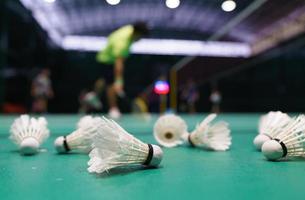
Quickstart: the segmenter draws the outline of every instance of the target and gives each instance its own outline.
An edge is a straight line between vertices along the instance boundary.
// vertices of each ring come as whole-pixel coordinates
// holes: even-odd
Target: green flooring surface
[[[114,174],[106,174],[102,176],[97,176],[87,173],[87,166],[88,156],[79,154],[57,155],[53,146],[53,141],[57,136],[71,132],[80,116],[74,115],[48,115],[47,117],[52,134],[48,141],[43,145],[44,151],[34,156],[21,156],[8,138],[8,130],[15,116],[0,116],[0,199],[6,200],[29,199],[33,200],[44,199],[102,199],[130,199],[134,200],[141,199],[230,199],[238,200],[253,199],[305,199],[305,162],[301,161],[279,162],[269,162],[265,160],[261,153],[255,151],[252,141],[256,133],[256,128],[259,114],[248,115],[244,114],[226,114],[218,117],[229,122],[232,130],[233,142],[231,150],[227,152],[209,152],[184,146],[170,149],[164,149],[164,157],[160,168],[156,169],[128,171],[119,171]],[[145,142],[155,143],[151,132],[156,115],[149,121],[145,121],[134,116],[125,116],[118,122],[126,129]],[[182,117],[188,122],[190,131],[206,114]]]

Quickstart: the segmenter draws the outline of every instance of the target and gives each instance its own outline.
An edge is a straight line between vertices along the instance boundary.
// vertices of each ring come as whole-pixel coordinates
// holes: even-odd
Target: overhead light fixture
[[[47,3],[53,3],[57,0],[43,0]]]
[[[228,57],[249,57],[251,54],[251,50],[249,44],[230,42],[226,42],[208,41],[208,42],[192,40],[185,40],[163,39],[141,39],[141,40],[133,44],[131,48],[131,53],[139,54],[158,55],[172,55],[195,56],[205,56]],[[105,37],[81,36],[73,35],[63,37],[62,48],[66,50],[91,51],[96,52],[106,47],[107,43],[107,38]]]
[[[233,11],[236,7],[236,3],[232,0],[227,0],[223,2],[221,6],[222,8],[225,12],[229,12]]]
[[[120,0],[106,0],[107,3],[111,5],[116,5],[120,3]]]
[[[180,4],[180,0],[166,0],[166,5],[168,8],[173,9],[177,8]]]

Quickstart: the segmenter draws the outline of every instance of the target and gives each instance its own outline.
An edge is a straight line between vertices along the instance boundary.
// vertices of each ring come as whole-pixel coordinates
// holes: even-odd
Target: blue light
[[[169,88],[170,90],[169,85],[167,81],[158,80],[160,81],[156,81],[154,87],[154,92],[157,94],[161,95],[165,95],[169,93]]]

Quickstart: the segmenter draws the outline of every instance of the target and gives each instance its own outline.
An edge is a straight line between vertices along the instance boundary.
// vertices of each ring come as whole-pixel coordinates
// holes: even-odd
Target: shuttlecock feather
[[[88,171],[91,173],[102,173],[109,170],[113,168],[140,164],[152,166],[158,166],[162,159],[163,153],[160,147],[154,145],[146,144],[141,141],[130,134],[121,127],[115,122],[106,118],[100,118],[100,121],[98,123],[97,133],[94,138],[93,143],[94,149],[89,153],[90,159],[88,163],[89,166]]]
[[[188,139],[190,144],[193,146],[198,147],[205,149],[217,151],[225,151],[229,149],[231,144],[231,139],[230,130],[228,127],[228,123],[222,121],[214,124],[210,123],[215,119],[217,115],[215,114],[210,114],[198,125],[194,131],[190,134]]]
[[[45,118],[44,117],[40,117],[37,119],[28,115],[21,115],[19,118],[15,119],[15,120],[11,126],[10,133],[11,133],[10,138],[20,149],[21,154],[29,155],[37,153],[42,143],[47,139],[49,135],[49,131],[47,127],[47,122]]]
[[[91,123],[94,117],[90,115],[86,115],[82,117],[81,117],[77,124],[76,128],[81,128],[83,126],[88,125],[86,124]]]

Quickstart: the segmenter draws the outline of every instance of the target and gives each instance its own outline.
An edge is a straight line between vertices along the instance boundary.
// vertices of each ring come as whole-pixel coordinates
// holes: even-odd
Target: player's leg
[[[109,117],[116,119],[120,118],[121,116],[120,110],[119,110],[117,102],[117,94],[115,90],[114,83],[114,78],[113,67],[111,66],[105,66],[104,75],[105,80],[107,87],[106,96],[107,94],[107,99],[109,107],[109,113],[108,111]]]
[[[116,94],[117,96],[115,89],[114,90],[114,86],[113,84],[111,85],[107,88],[107,95],[109,107],[109,116],[112,118],[116,119],[120,118],[121,114],[117,104],[117,98]]]
[[[32,112],[37,113],[43,113],[47,111],[47,104],[45,98],[41,97],[35,97],[33,103],[32,108]]]

